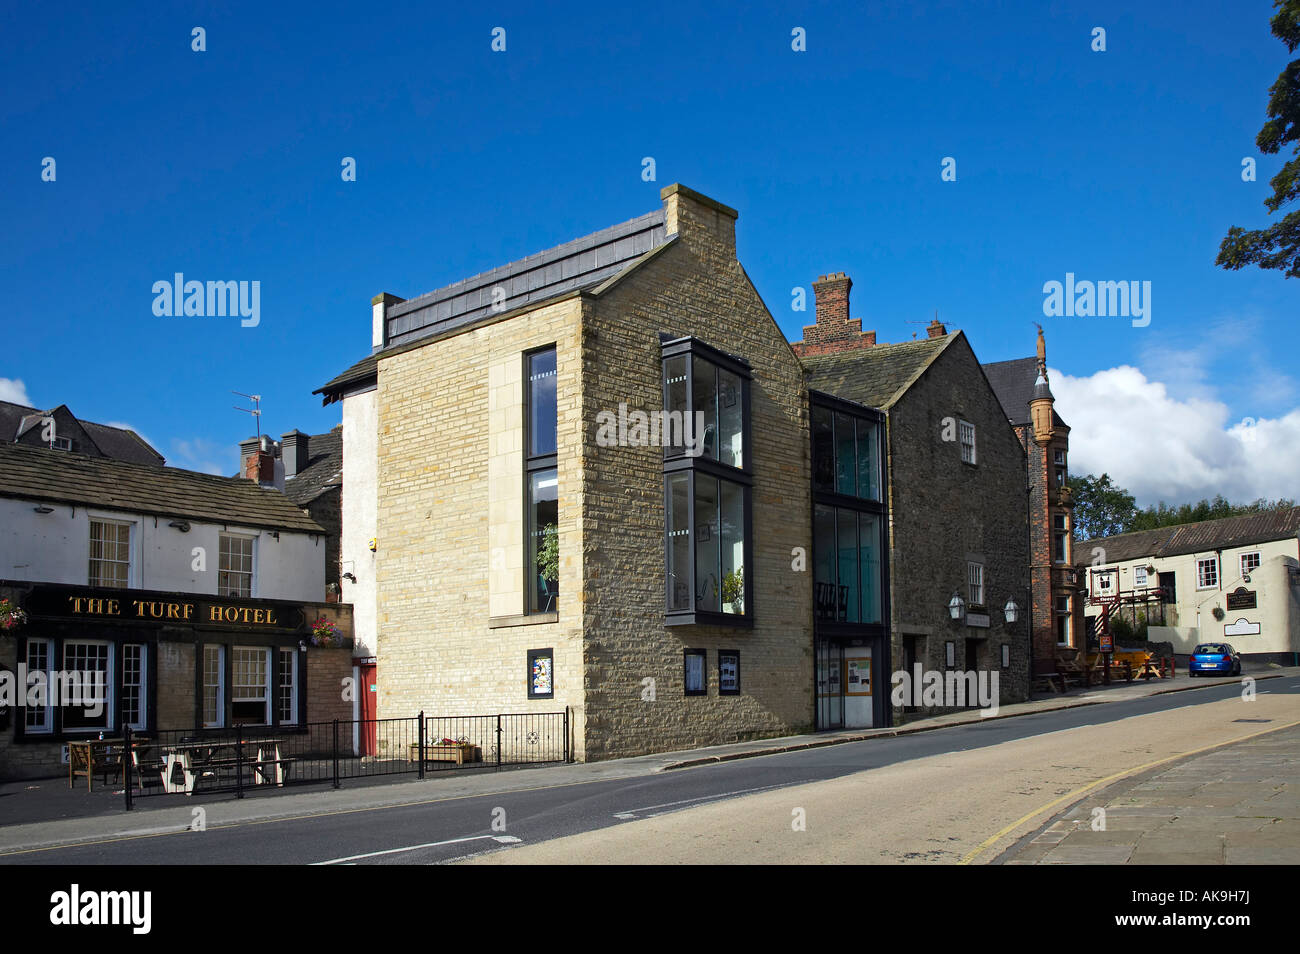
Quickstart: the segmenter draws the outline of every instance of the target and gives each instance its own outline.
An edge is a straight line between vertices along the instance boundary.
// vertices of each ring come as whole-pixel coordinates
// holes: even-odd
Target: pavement
[[[1013,864],[1215,865],[1234,864],[1294,864],[1300,856],[1300,727],[1290,727],[1225,746],[1120,781],[1085,798],[1004,853],[996,863]]]
[[[409,805],[489,794],[541,789],[594,781],[639,777],[669,770],[879,738],[888,738],[973,723],[1212,687],[1229,679],[1190,679],[1184,674],[1175,679],[1115,684],[1048,696],[1001,707],[995,717],[971,710],[919,719],[894,728],[852,730],[749,741],[727,745],[598,762],[487,771],[481,769],[437,772],[422,780],[405,777],[348,782],[338,790],[327,787],[258,793],[238,800],[226,796],[175,798],[157,796],[137,799],[135,811],[125,812],[121,788],[114,786],[88,793],[83,786],[70,791],[66,778],[11,782],[0,785],[0,853],[57,845],[75,844],[189,829],[201,807],[207,827]],[[1260,680],[1300,675],[1300,668],[1260,667],[1244,674]]]

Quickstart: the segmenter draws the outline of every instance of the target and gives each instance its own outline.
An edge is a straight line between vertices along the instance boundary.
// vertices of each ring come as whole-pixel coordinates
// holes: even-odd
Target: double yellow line
[[[1057,798],[1025,815],[988,838],[960,859],[958,865],[967,865],[977,856],[1001,839],[1024,824],[1062,804],[1077,800],[1092,790],[1123,778],[1158,766],[1285,729],[1300,726],[1299,721],[1264,729],[1251,734],[1160,759],[1122,771],[1098,780]]]

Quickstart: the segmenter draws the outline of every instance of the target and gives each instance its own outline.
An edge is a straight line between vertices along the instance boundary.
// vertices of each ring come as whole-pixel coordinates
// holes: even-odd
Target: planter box
[[[480,761],[479,747],[471,745],[426,745],[424,752],[425,761],[446,761],[461,764]],[[410,743],[409,748],[409,761],[414,762],[419,761],[419,743]]]

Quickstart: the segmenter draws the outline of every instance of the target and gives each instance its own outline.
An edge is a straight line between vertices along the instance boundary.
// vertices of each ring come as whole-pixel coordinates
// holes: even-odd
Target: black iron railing
[[[218,730],[170,730],[142,733],[124,732],[123,777],[127,810],[139,797],[231,793],[240,798],[251,791],[270,793],[308,784],[332,784],[336,789],[345,781],[408,773],[424,779],[430,771],[496,769],[506,766],[572,761],[568,709],[561,712],[460,716],[427,716],[422,712],[410,719],[338,720],[289,726],[241,726]]]

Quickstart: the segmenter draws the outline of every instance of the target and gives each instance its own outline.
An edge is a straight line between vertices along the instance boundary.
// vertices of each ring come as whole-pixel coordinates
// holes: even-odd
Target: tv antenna
[[[235,409],[251,415],[254,419],[256,427],[258,439],[260,443],[260,418],[261,414],[260,405],[261,395],[253,395],[235,391],[230,392],[246,398],[253,402],[253,408],[246,408],[235,406]]]

